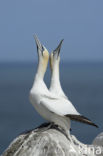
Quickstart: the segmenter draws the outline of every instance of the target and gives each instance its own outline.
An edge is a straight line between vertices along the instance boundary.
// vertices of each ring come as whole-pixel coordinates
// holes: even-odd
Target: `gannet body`
[[[98,127],[97,125],[93,123],[87,118],[80,114],[75,108],[71,102],[65,94],[63,90],[62,89],[59,76],[59,69],[60,57],[59,52],[60,54],[61,45],[63,41],[62,39],[61,41],[57,48],[51,53],[50,58],[50,65],[52,76],[51,74],[51,79],[50,90],[49,88],[50,92],[55,94],[59,97],[60,101],[60,106],[58,103],[58,107],[62,107],[61,108],[63,111],[63,112],[62,116],[63,115],[68,118],[65,118],[65,120],[71,119],[72,120],[78,121],[84,123],[97,127]],[[65,111],[63,109],[62,106],[66,108],[65,109],[68,111]]]
[[[55,94],[55,92],[53,92],[49,91],[43,79],[45,74],[49,58],[49,54],[47,50],[40,42],[37,37],[35,37],[36,45],[37,43],[38,60],[38,64],[37,73],[36,73],[33,85],[30,91],[30,100],[32,104],[35,108],[36,110],[42,117],[50,122],[54,123],[57,125],[61,126],[67,132],[68,129],[70,129],[70,119],[73,118],[73,119],[78,116],[80,115],[76,110],[75,108],[70,101],[68,101],[67,97],[63,98],[59,94]],[[87,120],[86,117],[85,120]],[[64,97],[64,94],[63,95]],[[78,119],[79,121],[79,118]]]
[[[37,60],[39,61],[37,71],[33,85],[31,90],[30,91],[30,100],[32,104],[35,108],[38,113],[45,119],[58,125],[62,127],[67,130],[68,129],[70,129],[69,118],[67,121],[66,118],[68,118],[64,116],[67,114],[78,114],[78,113],[72,105],[72,104],[67,101],[67,99],[62,99],[58,96],[57,96],[53,93],[50,92],[46,86],[43,79],[44,77],[45,72],[47,67],[49,56],[48,52],[45,47],[41,45],[40,41],[39,41],[36,36],[35,40],[36,40],[38,56],[39,59]]]
[[[43,46],[42,45],[38,39],[39,38],[35,37],[36,45],[37,45],[38,61],[38,65],[37,72],[35,76],[34,82],[31,90],[30,91],[30,100],[32,104],[35,108],[38,113],[43,117],[46,119],[48,118],[48,114],[47,113],[49,112],[45,112],[45,110],[41,104],[40,104],[43,98],[49,93],[46,85],[44,82],[44,80],[43,80],[45,72],[47,67],[49,56],[49,54],[46,48]]]

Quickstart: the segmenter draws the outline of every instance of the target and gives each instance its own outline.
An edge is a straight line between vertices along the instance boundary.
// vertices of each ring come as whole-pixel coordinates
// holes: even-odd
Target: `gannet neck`
[[[60,85],[60,78],[59,74],[60,76],[59,65],[59,60],[55,60],[53,64],[51,65],[53,65],[51,69],[51,83],[55,83],[55,85]]]
[[[50,58],[50,62],[51,74],[51,78],[50,91],[55,93],[59,96],[67,98],[64,93],[61,86],[60,79],[60,73],[59,69],[60,59],[60,54],[59,56],[61,45],[63,40],[62,39],[58,47],[51,53]]]
[[[43,59],[39,59],[37,70],[35,78],[38,79],[42,79],[43,80],[46,70],[48,62],[49,61],[45,62]]]
[[[59,59],[53,59],[53,55],[51,53],[50,62],[51,72],[51,76],[50,91],[51,91],[58,94],[59,95],[63,95],[64,97],[64,94],[61,87],[60,80],[60,73],[59,69],[60,57],[57,58]]]

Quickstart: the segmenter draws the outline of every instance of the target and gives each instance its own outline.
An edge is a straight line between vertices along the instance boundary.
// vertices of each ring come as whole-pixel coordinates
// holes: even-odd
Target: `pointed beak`
[[[60,51],[62,43],[64,39],[62,39],[59,44],[57,48],[53,51],[53,56],[56,57],[57,60],[60,52]]]
[[[37,53],[40,55],[38,56],[42,55],[43,56],[44,47],[41,43],[36,35],[34,37],[36,43],[37,49]]]

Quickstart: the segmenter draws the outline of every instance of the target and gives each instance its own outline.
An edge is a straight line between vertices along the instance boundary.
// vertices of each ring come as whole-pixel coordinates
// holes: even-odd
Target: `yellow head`
[[[39,77],[43,77],[45,73],[47,66],[49,58],[49,54],[47,50],[41,43],[37,37],[38,36],[35,36],[35,40],[37,48],[38,58],[38,62],[37,75],[39,75]]]
[[[48,63],[49,57],[49,53],[46,48],[45,48],[43,52],[42,51],[42,55],[41,58],[42,56],[41,61],[43,70],[45,73]]]

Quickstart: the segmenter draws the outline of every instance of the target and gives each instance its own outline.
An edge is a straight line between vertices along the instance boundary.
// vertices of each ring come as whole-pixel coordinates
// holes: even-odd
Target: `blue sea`
[[[1,63],[0,66],[0,154],[6,149],[12,140],[16,137],[22,132],[26,130],[29,130],[38,126],[45,121],[39,116],[29,101],[29,92],[32,86],[37,65],[36,63],[27,64],[19,63]],[[72,122],[72,134],[76,136],[78,139],[84,143],[88,143],[88,144],[92,143],[93,139],[101,132],[103,132],[103,75],[103,63],[96,63],[84,62],[86,63],[80,62],[82,63],[61,63],[60,77],[61,81],[62,87],[66,94],[80,113],[87,117],[97,124],[99,127],[98,129],[94,127],[80,123]],[[49,88],[50,77],[50,73],[48,69],[45,77],[45,81]]]

